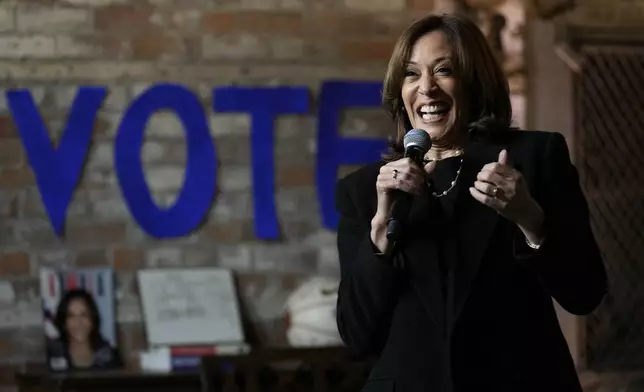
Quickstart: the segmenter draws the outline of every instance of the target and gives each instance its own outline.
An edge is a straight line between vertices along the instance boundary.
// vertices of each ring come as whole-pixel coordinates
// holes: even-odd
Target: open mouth
[[[442,102],[436,102],[431,104],[427,104],[420,107],[417,112],[424,122],[433,122],[441,120],[447,117],[451,107],[448,103]]]

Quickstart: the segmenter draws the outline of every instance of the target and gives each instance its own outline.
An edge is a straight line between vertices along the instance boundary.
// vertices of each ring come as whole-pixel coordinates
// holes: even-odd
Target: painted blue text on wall
[[[157,238],[179,237],[191,232],[205,219],[214,197],[216,186],[216,141],[211,140],[206,114],[197,96],[187,88],[176,84],[157,84],[145,91],[132,102],[122,117],[114,144],[115,169],[123,197],[132,216],[144,231]],[[53,147],[45,125],[28,89],[17,89],[6,92],[9,107],[35,176],[45,209],[56,233],[62,237],[67,209],[84,168],[94,122],[107,93],[106,87],[79,87],[57,148]],[[273,127],[275,117],[281,114],[305,114],[311,112],[307,87],[289,86],[285,87],[217,87],[213,89],[212,109],[216,112],[245,112],[251,116],[251,146],[255,233],[259,239],[277,239],[279,231],[275,205]],[[323,226],[334,230],[339,219],[334,207],[335,184],[338,167],[344,164],[359,164],[377,160],[386,147],[386,140],[341,137],[338,132],[341,111],[346,108],[379,106],[381,101],[381,83],[371,82],[330,81],[323,83],[319,99],[317,139],[316,184]],[[188,153],[183,186],[175,203],[167,208],[160,208],[154,202],[145,180],[141,158],[147,120],[158,110],[172,110],[184,125]]]

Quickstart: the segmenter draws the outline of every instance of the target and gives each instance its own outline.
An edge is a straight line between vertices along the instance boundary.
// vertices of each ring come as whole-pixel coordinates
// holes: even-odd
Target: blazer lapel
[[[423,193],[415,199],[410,212],[404,246],[400,248],[406,264],[410,269],[409,279],[428,314],[439,325],[444,325],[447,334],[458,317],[470,292],[482,258],[486,250],[498,219],[497,212],[474,199],[469,192],[469,187],[473,186],[476,176],[485,164],[496,161],[503,145],[483,140],[469,142],[465,149],[462,172],[457,187],[453,191],[457,193],[457,206],[453,220],[459,242],[460,260],[452,274],[454,278],[454,303],[449,316],[446,312],[446,294],[444,290],[443,274],[438,261],[439,254],[433,230],[445,230],[431,225],[432,203],[440,203],[439,199],[432,199],[428,189],[424,188]],[[447,315],[452,325],[445,325]]]
[[[405,237],[405,244],[401,249],[410,271],[409,275],[410,283],[417,293],[425,309],[432,319],[439,325],[443,325],[444,321],[445,305],[441,272],[438,259],[439,255],[433,230],[440,229],[431,224],[432,202],[438,203],[437,199],[433,201],[429,188],[424,187],[420,195],[416,197],[411,209],[408,222],[408,231]]]
[[[444,325],[445,303],[443,290],[442,275],[439,265],[437,248],[434,239],[425,233],[425,236],[415,239],[407,244],[402,252],[408,264],[410,273],[408,274],[411,286],[416,292],[423,306],[428,314],[435,323],[440,326]]]
[[[459,315],[470,292],[481,262],[495,228],[499,216],[496,211],[473,198],[469,190],[475,183],[477,175],[484,165],[498,160],[498,156],[503,146],[484,141],[470,141],[465,150],[458,197],[458,205],[455,220],[457,234],[459,242],[460,259],[454,274],[454,302],[452,322],[458,319]]]

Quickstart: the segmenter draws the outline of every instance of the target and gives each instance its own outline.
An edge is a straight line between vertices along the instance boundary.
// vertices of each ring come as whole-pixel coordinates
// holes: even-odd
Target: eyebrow
[[[451,60],[451,57],[447,56],[441,56],[443,57],[439,57],[433,60],[432,65],[442,62],[446,60]],[[415,62],[411,61],[407,61],[406,64],[407,65],[419,65]]]

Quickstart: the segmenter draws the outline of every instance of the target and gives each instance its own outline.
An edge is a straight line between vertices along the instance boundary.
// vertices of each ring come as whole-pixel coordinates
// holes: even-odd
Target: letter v
[[[48,131],[29,91],[25,89],[6,91],[7,102],[35,177],[46,212],[57,235],[63,236],[66,214],[85,162],[97,113],[107,94],[106,87],[80,87],[72,106],[57,148],[53,146]]]

